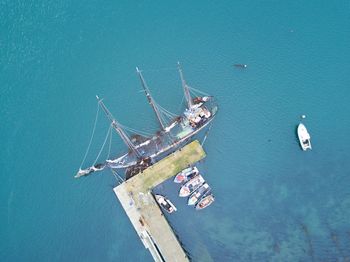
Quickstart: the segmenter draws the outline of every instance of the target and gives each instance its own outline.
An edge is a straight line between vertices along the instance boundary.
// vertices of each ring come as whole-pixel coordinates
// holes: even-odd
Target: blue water
[[[181,60],[187,81],[191,85],[218,97],[220,110],[205,144],[207,155],[200,168],[216,195],[216,203],[199,213],[185,205],[185,200],[176,197],[177,186],[168,181],[158,189],[168,194],[178,207],[178,212],[168,218],[190,257],[195,261],[350,261],[350,255],[350,116],[350,1],[211,1],[166,3],[161,1],[86,1],[82,2],[60,1],[0,1],[0,119],[1,158],[0,253],[1,261],[152,261],[150,254],[144,249],[113,192],[116,181],[108,171],[78,180],[72,178],[79,166],[89,140],[96,108],[95,94],[99,94],[119,121],[128,126],[149,131],[158,128],[154,116],[142,93],[135,72],[135,65],[144,69],[144,75],[157,101],[173,112],[180,112],[181,89],[175,63]],[[313,151],[301,152],[295,132],[301,114],[308,115],[304,122],[312,136]],[[93,162],[108,128],[108,122],[101,116],[87,164]],[[121,153],[125,148],[115,134],[111,153]],[[236,63],[249,64],[246,70],[232,67]]]

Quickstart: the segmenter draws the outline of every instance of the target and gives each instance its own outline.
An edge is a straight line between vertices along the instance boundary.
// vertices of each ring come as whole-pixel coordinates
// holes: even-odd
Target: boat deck
[[[151,253],[155,261],[190,261],[181,246],[173,231],[155,200],[151,192],[153,188],[179,172],[190,165],[192,165],[205,157],[205,153],[198,141],[194,141],[178,150],[147,169],[114,188],[114,191],[118,198],[141,240],[145,246]]]

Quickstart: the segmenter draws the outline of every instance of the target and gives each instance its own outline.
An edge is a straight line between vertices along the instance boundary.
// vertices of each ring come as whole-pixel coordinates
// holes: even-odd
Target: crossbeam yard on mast
[[[138,158],[142,158],[141,154],[133,143],[128,136],[121,127],[121,126],[104,104],[102,100],[97,95],[96,97],[97,99],[100,106],[101,106],[107,117],[111,122],[112,124],[112,126],[122,139],[123,141],[127,146],[130,149],[135,153]]]

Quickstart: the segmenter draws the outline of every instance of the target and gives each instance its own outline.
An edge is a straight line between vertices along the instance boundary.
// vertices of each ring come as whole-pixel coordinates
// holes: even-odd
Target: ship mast
[[[146,83],[140,70],[136,66],[136,70],[138,74],[143,88],[146,96],[150,105],[151,105],[155,113],[159,123],[163,131],[165,130],[166,126],[163,122],[162,118],[161,120],[161,115],[158,109],[155,105],[154,100],[151,95],[148,87]]]
[[[183,75],[182,69],[180,65],[180,62],[178,62],[178,68],[180,75],[181,80],[184,91],[186,102],[187,100],[188,109],[190,109],[191,108],[193,104],[192,102],[192,98],[189,91],[189,88],[186,83]]]
[[[107,108],[104,104],[102,100],[97,95],[96,97],[98,101],[98,102],[102,108],[108,118],[112,123],[112,126],[120,136],[126,145],[136,154],[138,158],[141,158],[141,154],[140,153],[136,147],[124,131],[121,127],[120,125]]]

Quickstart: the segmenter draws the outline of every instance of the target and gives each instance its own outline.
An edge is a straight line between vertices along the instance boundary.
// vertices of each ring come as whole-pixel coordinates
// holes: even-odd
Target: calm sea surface
[[[176,114],[181,111],[182,90],[175,63],[181,60],[187,83],[217,97],[220,110],[204,146],[208,155],[199,168],[215,193],[216,201],[210,208],[197,213],[176,196],[178,187],[169,180],[155,190],[168,195],[178,205],[178,212],[168,218],[184,247],[193,261],[350,261],[350,6],[349,1],[199,1],[195,2],[133,1],[6,1],[0,1],[0,139],[1,143],[0,224],[0,261],[152,261],[151,255],[145,250],[112,190],[117,181],[108,171],[77,180],[72,178],[79,167],[89,141],[96,110],[95,94],[99,94],[119,121],[128,126],[150,132],[156,130],[158,124],[140,89],[134,66],[140,66],[157,102]],[[296,136],[296,127],[302,113],[308,117],[303,121],[311,133],[313,148],[312,152],[301,152]],[[97,155],[108,128],[108,122],[101,114],[92,147],[85,164],[90,165]],[[117,136],[113,135],[112,155],[125,151],[125,147]],[[246,69],[232,67],[237,63],[249,64]],[[104,159],[108,153],[104,150],[100,158]]]

